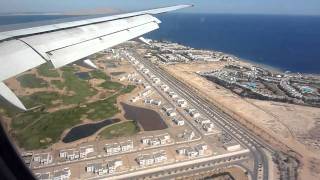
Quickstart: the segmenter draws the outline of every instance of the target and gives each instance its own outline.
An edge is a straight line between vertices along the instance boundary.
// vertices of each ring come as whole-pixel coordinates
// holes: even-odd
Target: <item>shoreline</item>
[[[243,58],[234,54],[218,50],[214,49],[198,48],[176,41],[159,39],[151,38],[147,38],[153,41],[163,42],[176,43],[184,46],[190,48],[198,50],[202,50],[214,52],[218,52],[232,57],[237,61],[238,61],[250,64],[255,66],[260,67],[274,73],[284,74],[285,72],[289,72],[289,74],[302,74],[308,76],[320,76],[320,69],[318,73],[305,72],[293,71],[288,69],[286,70],[279,67],[274,66],[262,63],[255,62],[254,60],[250,59]]]

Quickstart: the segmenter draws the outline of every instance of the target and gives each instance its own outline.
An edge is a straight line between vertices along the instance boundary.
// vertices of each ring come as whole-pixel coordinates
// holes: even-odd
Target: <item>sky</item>
[[[237,14],[275,14],[298,15],[320,15],[320,0],[0,0],[0,13],[38,12],[63,12],[102,8],[110,8],[125,11],[141,10],[144,9],[179,4],[194,4],[195,7],[182,10],[179,12],[202,13],[214,13]]]

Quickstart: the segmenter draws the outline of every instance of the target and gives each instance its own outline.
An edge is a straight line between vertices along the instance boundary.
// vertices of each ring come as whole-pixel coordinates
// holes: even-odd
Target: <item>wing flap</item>
[[[49,58],[54,66],[58,68],[75,61],[83,58],[100,51],[116,45],[126,41],[140,36],[146,33],[154,30],[159,28],[158,23],[152,22],[143,25],[128,29],[124,30],[108,35],[97,38],[77,44],[63,48],[48,52]]]
[[[152,22],[158,22],[158,19],[150,15],[143,15],[139,16],[122,19],[106,22],[73,28],[36,35],[31,36],[27,37],[21,38],[20,39],[25,42],[29,45],[33,47],[36,51],[49,60],[46,53],[47,52],[81,43],[87,41],[103,36],[121,31],[125,29],[128,29]]]

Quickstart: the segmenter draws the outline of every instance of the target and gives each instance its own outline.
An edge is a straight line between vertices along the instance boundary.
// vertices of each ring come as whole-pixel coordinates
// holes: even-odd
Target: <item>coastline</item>
[[[293,72],[289,70],[285,70],[279,67],[274,66],[262,63],[254,62],[256,61],[252,60],[240,57],[241,56],[234,55],[234,54],[216,50],[214,49],[196,48],[193,47],[185,44],[172,41],[168,40],[164,40],[166,41],[171,43],[175,43],[180,44],[187,47],[199,50],[203,50],[208,51],[221,53],[225,55],[233,57],[235,60],[241,62],[249,64],[255,66],[260,67],[269,71],[275,74],[285,74],[283,73],[288,72],[291,74],[302,74],[308,76],[320,76],[320,71],[319,69],[319,73],[313,73],[297,72]],[[163,41],[163,40],[155,39],[151,39],[152,41],[156,40],[157,41]]]

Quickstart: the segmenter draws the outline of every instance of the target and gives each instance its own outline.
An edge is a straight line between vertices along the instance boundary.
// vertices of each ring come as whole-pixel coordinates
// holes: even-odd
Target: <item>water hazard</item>
[[[111,124],[118,122],[120,122],[120,119],[108,119],[97,123],[93,123],[81,125],[76,127],[72,128],[63,139],[62,141],[65,143],[69,143],[80,139],[88,137],[92,135],[99,130],[104,127]]]
[[[123,106],[125,113],[125,115],[124,115],[126,119],[131,120],[137,121],[142,127],[145,131],[149,131],[160,130],[168,128],[164,121],[161,117],[156,111],[144,108],[133,106],[123,103],[120,104]]]

